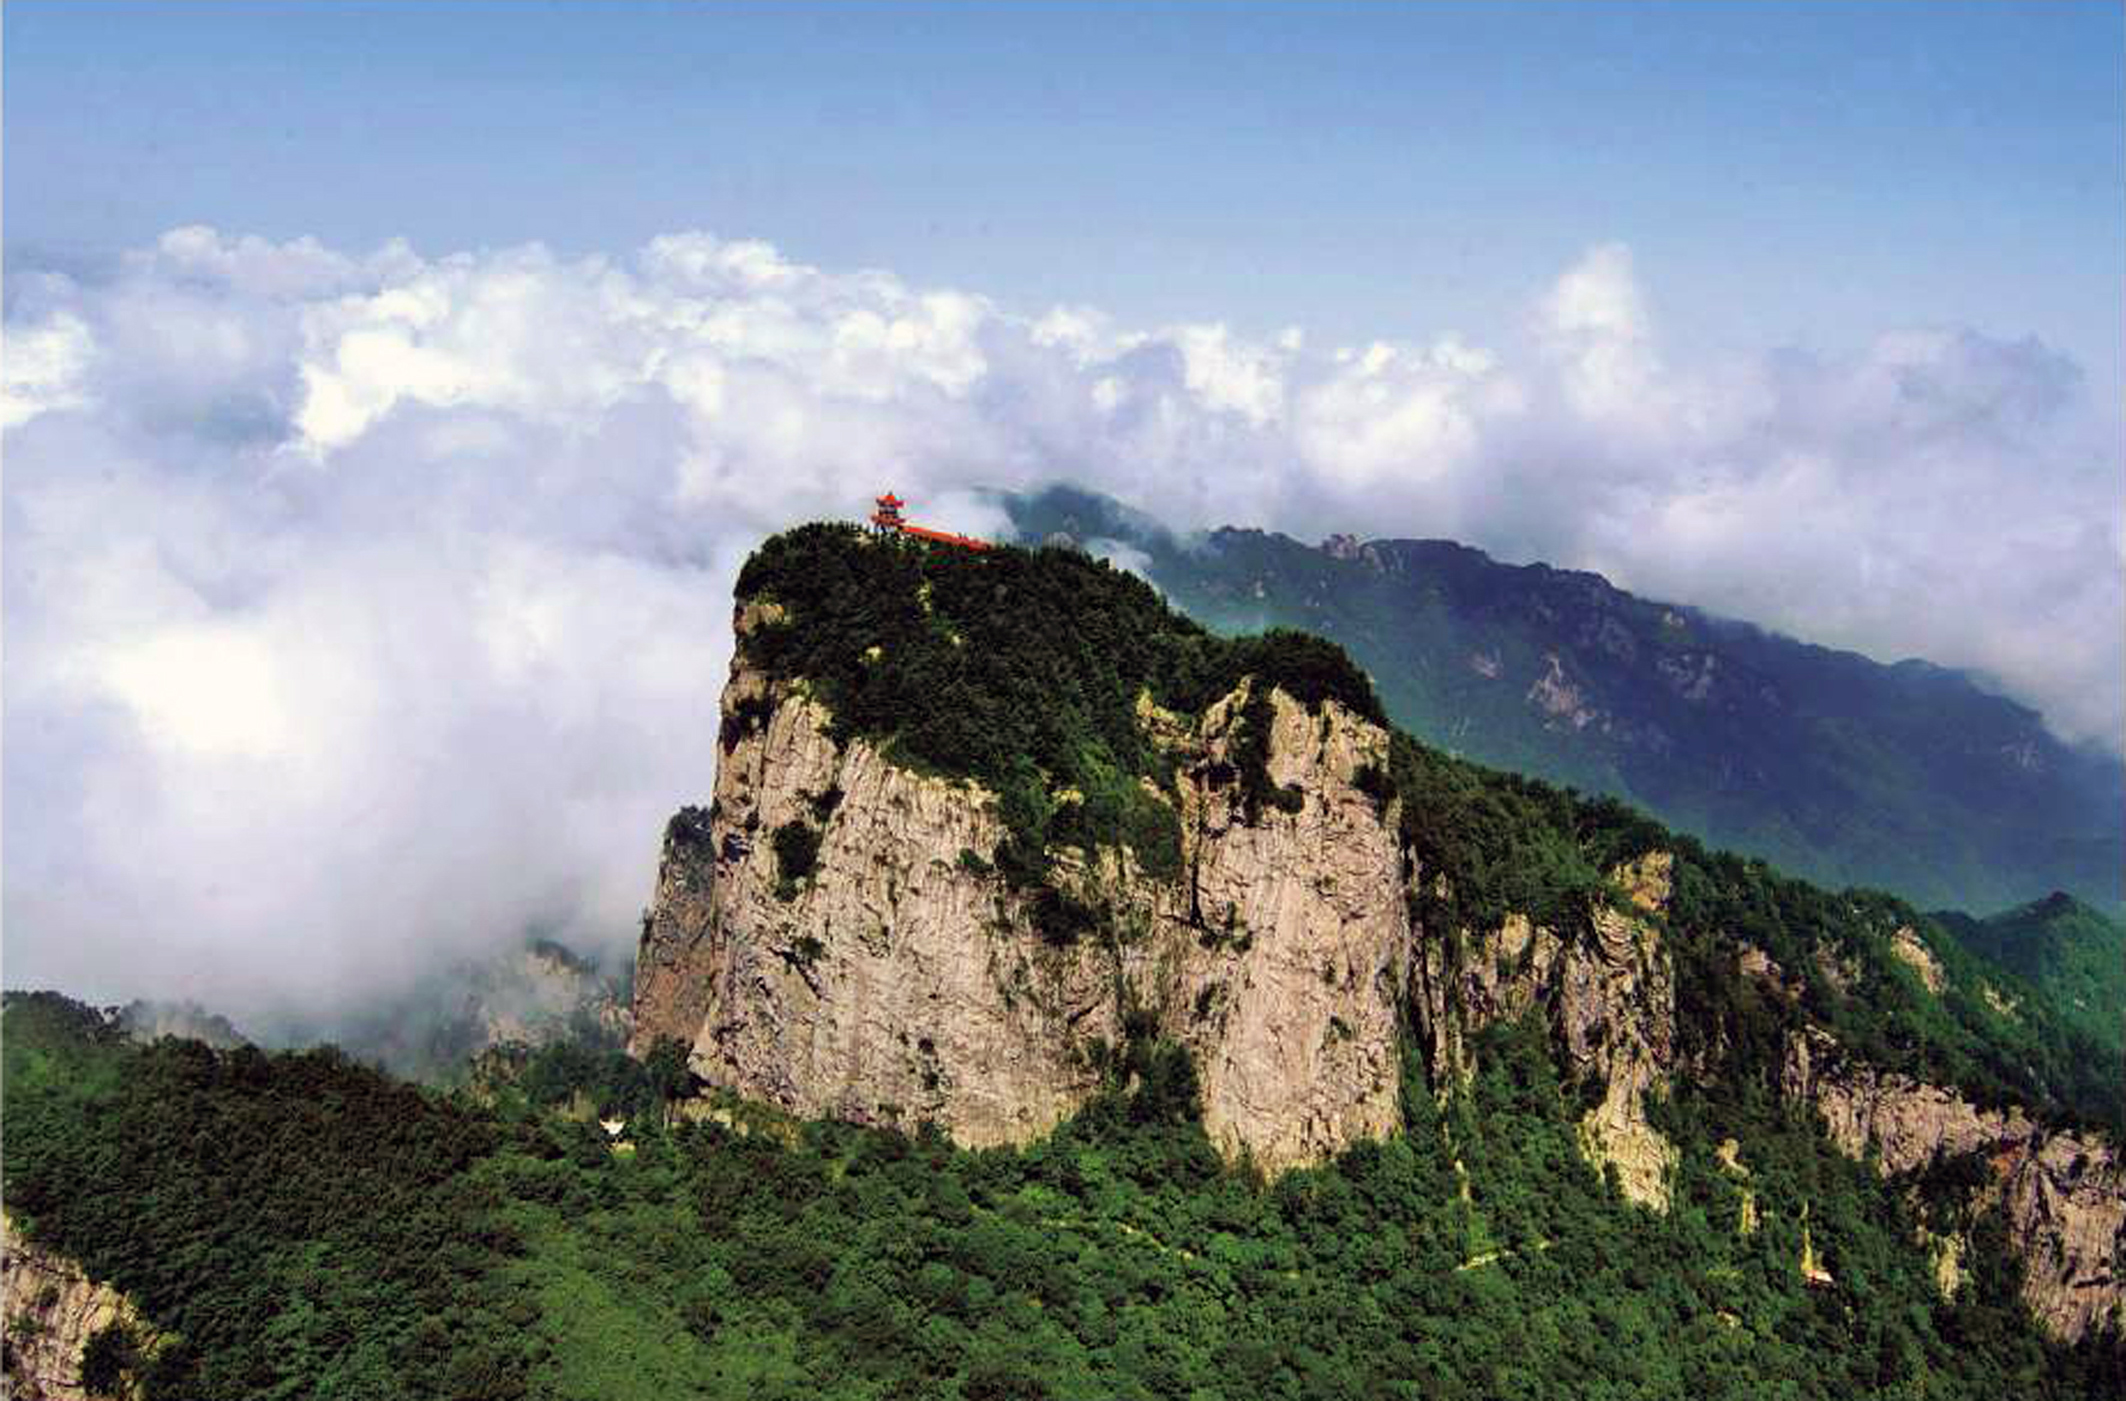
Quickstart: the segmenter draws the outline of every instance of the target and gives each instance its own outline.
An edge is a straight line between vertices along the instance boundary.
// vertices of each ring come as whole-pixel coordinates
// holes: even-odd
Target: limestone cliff
[[[1064,941],[1043,930],[1033,896],[1011,890],[991,867],[1006,833],[991,794],[894,765],[862,739],[836,745],[824,709],[795,685],[775,685],[740,661],[723,699],[733,741],[721,760],[711,809],[682,815],[668,829],[656,896],[638,960],[635,1047],[672,1035],[690,1044],[692,1069],[707,1080],[795,1111],[872,1122],[933,1122],[970,1145],[1025,1141],[1053,1127],[1099,1086],[1098,1048],[1122,1043],[1132,1013],[1191,1050],[1201,1078],[1205,1126],[1221,1148],[1275,1169],[1318,1159],[1398,1124],[1398,1015],[1409,936],[1394,823],[1357,784],[1361,770],[1386,764],[1386,732],[1326,701],[1317,715],[1280,693],[1271,696],[1269,777],[1305,794],[1297,812],[1266,808],[1247,821],[1232,759],[1246,687],[1189,721],[1140,707],[1180,761],[1172,794],[1182,832],[1180,875],[1154,879],[1124,850],[1060,853],[1054,884],[1100,912],[1107,935]],[[820,824],[815,866],[801,881],[784,877],[771,834],[791,822]]]
[[[1068,1116],[1099,1087],[1101,1049],[1122,1043],[1131,1020],[1189,1048],[1200,1076],[1205,1127],[1222,1150],[1273,1170],[1314,1161],[1399,1124],[1399,1041],[1411,1017],[1451,1070],[1466,1070],[1465,1035],[1494,1020],[1540,1008],[1598,1103],[1582,1122],[1582,1145],[1595,1163],[1613,1163],[1632,1198],[1662,1207],[1673,1150],[1646,1124],[1645,1103],[1670,1073],[1674,991],[1655,916],[1667,896],[1667,857],[1658,855],[1617,872],[1618,894],[1572,942],[1514,915],[1497,931],[1456,944],[1413,923],[1395,800],[1376,797],[1389,752],[1386,731],[1329,700],[1312,711],[1278,691],[1268,697],[1267,776],[1300,801],[1249,812],[1234,772],[1251,681],[1189,718],[1140,702],[1139,719],[1177,761],[1169,793],[1181,830],[1179,873],[1154,877],[1124,848],[1059,852],[1053,882],[1069,897],[1099,910],[1102,934],[1063,941],[1044,929],[1035,894],[1012,890],[993,868],[1006,829],[988,792],[894,764],[862,738],[836,743],[827,711],[797,682],[772,681],[739,657],[723,699],[725,748],[709,809],[689,809],[671,822],[637,965],[634,1049],[677,1037],[701,1078],[800,1114],[909,1125],[929,1120],[968,1145],[1026,1141]],[[817,832],[817,856],[801,879],[782,871],[774,834],[792,825]],[[738,614],[740,636],[775,615],[754,604]]]
[[[153,1337],[130,1300],[108,1285],[92,1281],[76,1262],[40,1247],[20,1234],[12,1220],[0,1213],[0,1334],[0,1379],[4,1379],[6,1395],[18,1401],[93,1401],[124,1393],[90,1392],[83,1383],[83,1354],[91,1339],[114,1324],[126,1326],[143,1342]]]
[[[1680,1082],[1696,1097],[1734,1075],[1816,1107],[1835,1143],[1900,1178],[1942,1159],[1984,1154],[1996,1181],[1979,1208],[2005,1211],[2033,1312],[2057,1337],[2078,1338],[2120,1314],[2125,1190],[2115,1146],[1844,1057],[1818,1022],[1880,1032],[1920,1006],[1957,1018],[1973,993],[1968,960],[1936,923],[1862,891],[1832,897],[1682,846],[1646,823],[1461,772],[1387,732],[1367,683],[1326,689],[1301,665],[1283,673],[1311,704],[1266,681],[1256,663],[1189,671],[1213,645],[1199,634],[1174,642],[1166,671],[1111,665],[1085,641],[1127,645],[1117,620],[1088,609],[1085,636],[1024,648],[1027,616],[1075,627],[1075,591],[1048,616],[1028,602],[986,641],[1013,656],[1009,682],[980,692],[954,659],[994,606],[1042,582],[1028,573],[920,574],[854,540],[829,551],[786,550],[739,611],[712,800],[671,820],[637,961],[630,1047],[639,1055],[672,1037],[702,1080],[796,1116],[940,1128],[965,1145],[1022,1143],[1044,1134],[1100,1091],[1121,1045],[1148,1034],[1186,1047],[1198,1074],[1204,1128],[1220,1151],[1272,1171],[1316,1162],[1399,1125],[1406,1046],[1442,1095],[1465,1083],[1487,1026],[1535,1018],[1575,1099],[1581,1152],[1639,1205],[1667,1210],[1681,1150],[1656,1128],[1657,1108]],[[958,759],[1031,710],[1088,725],[1096,690],[1103,740],[1050,745],[1042,762],[1067,767],[1096,748],[1106,766],[1063,780],[996,740],[979,768]],[[1073,781],[1113,805],[1146,807],[1177,834],[1170,846],[1141,845],[1092,820],[1028,827],[1025,804],[1093,810]],[[906,592],[891,607],[849,587],[811,597],[794,561],[828,575],[851,559]],[[1934,1219],[1924,1244],[1950,1289],[1962,1274],[1960,1224]],[[1552,839],[1501,880],[1497,843],[1528,840],[1548,822]],[[1053,839],[1029,876],[1023,832],[1109,842],[1089,848]],[[1761,1214],[1755,1186],[1741,1192],[1737,1230],[1754,1232]],[[1041,687],[1078,666],[1071,712]],[[898,658],[934,649],[917,687]],[[922,763],[906,747],[927,723],[933,740]],[[1832,1270],[1810,1256],[1811,1282],[1833,1288]]]
[[[1856,1159],[1873,1152],[1884,1177],[1897,1178],[1941,1161],[1982,1154],[1988,1170],[1972,1207],[2005,1211],[2010,1245],[2024,1264],[2024,1301],[2049,1332],[2073,1342],[2104,1322],[2126,1331],[2126,1170],[2115,1145],[2093,1134],[2048,1130],[2018,1110],[1981,1108],[1953,1091],[1850,1059],[1829,1033],[1810,1027],[1790,1037],[1783,1077],[1784,1094],[1817,1109],[1834,1143]],[[1952,1236],[1939,1254],[1954,1260],[1959,1247]],[[1958,1272],[1944,1267],[1943,1278],[1953,1284]]]
[[[1420,940],[1413,1000],[1435,1066],[1454,1076],[1468,1073],[1466,1037],[1487,1025],[1542,1009],[1564,1051],[1570,1076],[1599,1088],[1601,1098],[1581,1121],[1581,1146],[1592,1163],[1616,1167],[1620,1187],[1631,1200],[1665,1210],[1675,1151],[1646,1120],[1647,1097],[1663,1093],[1674,1063],[1674,980],[1655,918],[1668,902],[1671,858],[1658,851],[1611,873],[1618,900],[1596,906],[1584,936],[1571,942],[1515,913],[1482,936],[1455,930],[1455,937]]]

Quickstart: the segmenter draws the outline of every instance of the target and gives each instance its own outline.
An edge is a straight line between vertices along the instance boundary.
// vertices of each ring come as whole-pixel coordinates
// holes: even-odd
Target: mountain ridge
[[[1072,487],[998,498],[1023,540],[1067,539],[1126,558],[1182,609],[1220,632],[1292,625],[1344,644],[1373,677],[1395,719],[1429,742],[1483,762],[1629,800],[1713,844],[1750,852],[1829,885],[1877,885],[1927,906],[1995,911],[2064,887],[2110,910],[2126,905],[2126,764],[2053,738],[2033,710],[1984,689],[1965,674],[1912,657],[1889,665],[1681,605],[1637,598],[1589,571],[1502,563],[1454,541],[1330,539],[1318,548],[1268,531],[1230,526],[1184,539],[1145,514]]]

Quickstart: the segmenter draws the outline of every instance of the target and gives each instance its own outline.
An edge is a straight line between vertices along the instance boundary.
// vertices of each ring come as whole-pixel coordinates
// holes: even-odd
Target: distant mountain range
[[[1062,486],[1004,501],[1021,541],[1062,537],[1136,566],[1178,607],[1219,632],[1296,627],[1339,641],[1371,674],[1392,717],[1422,739],[1471,759],[1625,799],[1710,843],[1761,857],[1824,884],[1882,887],[1920,904],[1991,912],[2064,890],[2113,912],[2126,900],[2126,767],[2114,756],[2061,743],[2033,710],[1986,691],[1964,674],[1912,659],[1888,665],[1716,617],[1692,606],[1640,599],[1587,572],[1503,564],[1453,541],[1334,537],[1316,547],[1277,533],[1229,527],[1186,538],[1112,499]]]

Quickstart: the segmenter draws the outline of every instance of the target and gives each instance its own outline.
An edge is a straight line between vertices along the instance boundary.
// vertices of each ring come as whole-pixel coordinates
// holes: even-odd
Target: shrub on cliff
[[[777,894],[785,900],[794,898],[800,883],[810,876],[816,867],[823,836],[819,830],[800,820],[794,820],[777,827],[772,838],[777,860]]]

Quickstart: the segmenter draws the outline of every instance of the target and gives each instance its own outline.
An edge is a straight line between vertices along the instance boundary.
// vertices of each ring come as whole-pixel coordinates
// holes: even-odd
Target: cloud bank
[[[665,816],[710,790],[733,576],[761,535],[807,518],[857,516],[888,485],[925,521],[974,532],[1002,527],[978,489],[1071,480],[1115,494],[1171,523],[1460,538],[1504,556],[1600,569],[1626,586],[1889,658],[1913,654],[1986,671],[2068,734],[2120,742],[2126,565],[2117,443],[2100,433],[2077,367],[2043,346],[1954,327],[1899,330],[1839,353],[1779,351],[1682,366],[1666,359],[1628,250],[1599,247],[1530,295],[1527,321],[1480,345],[1464,335],[1321,347],[1296,330],[1257,340],[1219,324],[1133,329],[1090,307],[1022,317],[969,293],[793,264],[766,243],[674,234],[622,259],[561,260],[536,246],[427,259],[398,244],[365,254],[187,228],[95,280],[13,270],[4,325],[5,947],[7,980],[105,996],[192,997],[229,1011],[308,1010],[399,989],[439,966],[541,932],[613,953],[631,942]]]

